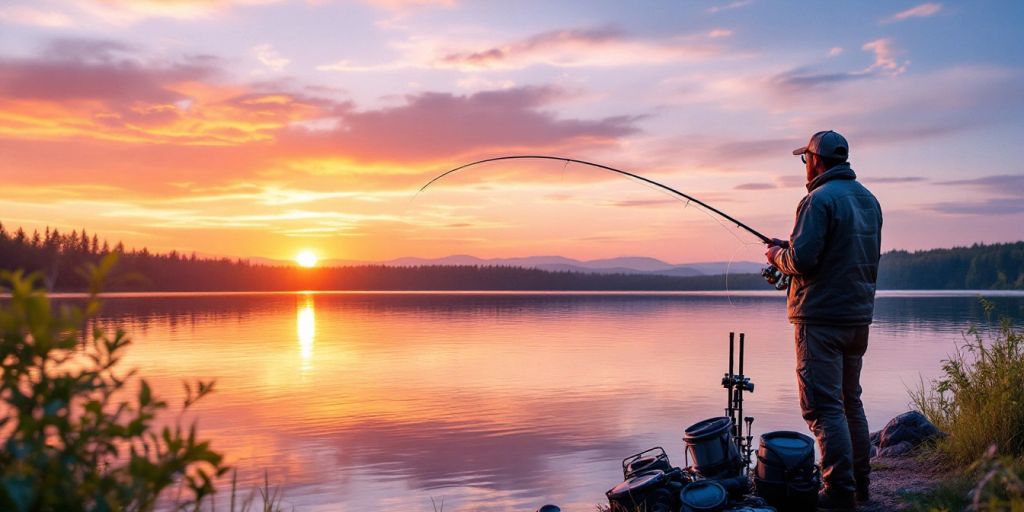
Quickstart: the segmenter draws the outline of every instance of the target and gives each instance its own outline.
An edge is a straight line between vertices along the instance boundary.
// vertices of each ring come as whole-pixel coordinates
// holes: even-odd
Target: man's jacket
[[[779,269],[793,277],[788,293],[788,316],[792,323],[859,326],[871,324],[880,255],[882,214],[878,201],[857,179],[848,162],[831,168],[807,184],[808,194],[800,201],[796,214],[796,220],[789,247],[777,255],[774,262]]]

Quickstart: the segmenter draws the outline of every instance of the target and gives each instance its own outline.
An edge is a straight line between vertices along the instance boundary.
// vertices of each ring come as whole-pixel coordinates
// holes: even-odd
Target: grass
[[[1016,330],[1009,319],[1003,319],[997,328],[988,333],[989,341],[982,330],[972,327],[964,336],[964,342],[951,357],[943,362],[943,376],[929,387],[921,386],[911,394],[914,405],[941,430],[950,435],[938,443],[937,447],[954,465],[965,466],[974,462],[994,444],[1002,454],[1014,457],[1024,456],[1024,334]]]
[[[972,328],[963,335],[963,342],[949,359],[942,361],[943,376],[929,385],[922,384],[910,393],[915,407],[947,435],[931,448],[937,462],[956,472],[957,476],[942,483],[929,492],[910,497],[911,510],[930,511],[976,510],[981,511],[1006,510],[1024,512],[1024,336],[1009,319],[1002,319],[996,327],[988,329]],[[991,315],[992,305],[983,301],[987,313]]]

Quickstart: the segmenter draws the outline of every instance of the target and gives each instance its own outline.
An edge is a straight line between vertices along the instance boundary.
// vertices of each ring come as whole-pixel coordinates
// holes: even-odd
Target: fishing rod
[[[766,236],[740,221],[720,210],[692,196],[653,180],[633,173],[596,163],[572,158],[544,155],[510,155],[489,158],[475,161],[451,169],[433,178],[420,188],[412,198],[412,201],[432,184],[447,176],[470,167],[486,163],[509,160],[535,159],[560,161],[566,163],[576,163],[623,175],[657,187],[692,202],[721,217],[752,234],[769,246],[777,244],[774,240]],[[765,280],[779,290],[786,290],[791,282],[791,277],[783,273],[772,264],[762,269],[761,274]]]
[[[551,160],[585,165],[627,176],[660,188],[671,193],[686,199],[687,201],[695,203],[729,221],[757,237],[764,243],[769,245],[773,244],[772,239],[755,230],[747,225],[722,211],[711,206],[706,203],[666,185],[633,173],[600,164],[587,161],[564,157],[541,155],[512,155],[488,158],[476,161],[451,169],[433,178],[419,189],[413,199],[426,189],[432,184],[449,175],[473,166],[496,161],[530,159]]]

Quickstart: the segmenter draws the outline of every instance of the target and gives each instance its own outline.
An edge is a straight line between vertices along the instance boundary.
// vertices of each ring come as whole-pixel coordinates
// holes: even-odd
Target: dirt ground
[[[905,457],[877,457],[872,460],[871,491],[871,501],[858,505],[857,512],[882,512],[906,510],[906,503],[901,497],[909,492],[914,493],[928,490],[935,486],[943,477],[944,473],[935,469],[933,465],[912,456]]]

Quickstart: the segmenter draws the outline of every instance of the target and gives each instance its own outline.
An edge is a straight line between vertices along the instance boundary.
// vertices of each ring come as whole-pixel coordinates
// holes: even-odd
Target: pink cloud
[[[866,43],[862,46],[862,50],[874,52],[875,56],[875,60],[873,64],[864,71],[868,72],[876,70],[891,74],[902,74],[906,69],[909,61],[898,62],[895,56],[897,52],[893,50],[891,40],[883,38]]]
[[[726,52],[720,44],[712,41],[728,36],[732,31],[721,30],[660,40],[649,40],[633,37],[615,28],[605,27],[593,29],[568,29],[545,32],[522,39],[502,43],[488,42],[467,42],[455,43],[439,39],[422,39],[392,44],[402,52],[402,57],[392,62],[364,64],[343,60],[318,66],[317,70],[351,72],[390,71],[413,68],[428,69],[454,69],[462,71],[499,70],[520,69],[536,65],[545,65],[559,67],[577,67],[584,66],[601,67],[647,65],[699,61],[720,57]]]
[[[824,73],[814,72],[807,68],[798,68],[778,74],[771,79],[771,88],[783,94],[801,94],[810,89],[827,87],[846,82],[856,81],[884,76],[897,76],[905,73],[910,62],[906,60],[901,61],[897,57],[899,52],[893,48],[892,41],[888,39],[882,38],[864,44],[861,49],[874,55],[874,60],[870,65],[860,70]]]
[[[53,10],[46,10],[34,7],[13,5],[0,8],[0,21],[18,24],[45,27],[64,27],[72,25],[72,18],[65,13]]]
[[[490,149],[559,147],[569,144],[596,144],[612,142],[619,138],[636,132],[636,117],[622,116],[593,120],[560,119],[539,109],[562,95],[559,89],[544,87],[519,87],[460,96],[446,93],[426,93],[407,96],[403,105],[376,110],[343,112],[339,117],[340,129],[326,133],[314,133],[304,130],[292,130],[284,138],[297,137],[300,144],[317,139],[322,147],[365,161],[405,161],[427,160]]]
[[[8,183],[97,183],[156,193],[176,181],[204,187],[246,178],[282,178],[302,172],[305,177],[330,175],[336,184],[354,184],[377,189],[408,185],[410,173],[421,173],[466,155],[524,149],[566,149],[608,145],[636,132],[637,117],[617,116],[589,120],[558,117],[547,109],[567,93],[552,87],[514,87],[465,95],[431,92],[405,96],[398,105],[364,110],[349,102],[290,90],[280,83],[250,84],[225,84],[217,61],[202,58],[171,62],[143,62],[126,55],[118,44],[96,41],[78,44],[63,43],[74,58],[43,57],[0,60],[0,150],[5,154],[0,173]],[[44,169],[47,174],[25,173],[24,169]]]
[[[938,3],[925,3],[897,13],[883,20],[883,23],[891,23],[905,20],[910,18],[919,17],[930,17],[940,12],[944,7]]]

